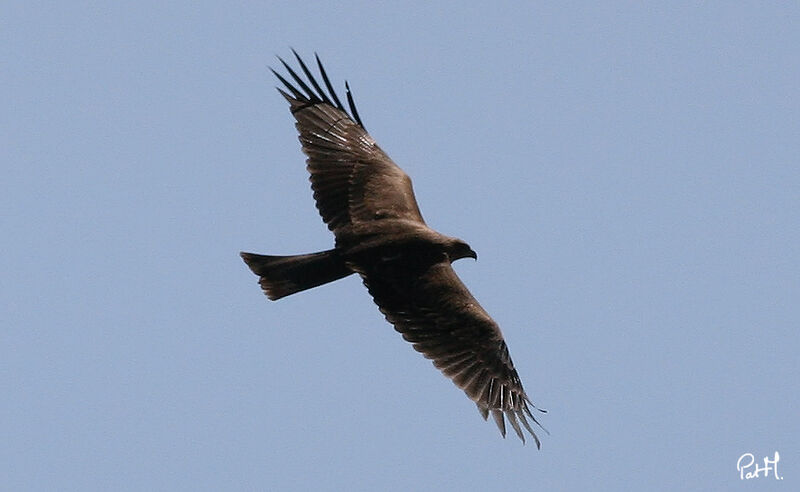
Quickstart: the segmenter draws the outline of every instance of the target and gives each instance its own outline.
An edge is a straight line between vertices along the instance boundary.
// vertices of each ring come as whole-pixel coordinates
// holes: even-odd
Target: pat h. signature
[[[767,455],[763,459],[763,468],[756,463],[754,455],[750,453],[746,453],[740,456],[737,462],[737,469],[740,475],[740,480],[747,480],[755,478],[766,477],[770,476],[771,471],[776,480],[781,480],[784,478],[778,474],[778,469],[777,465],[780,460],[780,455],[776,450],[772,460]]]

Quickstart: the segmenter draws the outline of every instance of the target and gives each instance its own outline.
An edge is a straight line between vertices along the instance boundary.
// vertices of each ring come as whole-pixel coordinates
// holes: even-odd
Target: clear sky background
[[[253,2],[4,2],[0,8],[0,225],[0,486],[5,490],[722,490],[790,490],[799,482],[800,307],[800,9],[795,2],[499,2],[493,7],[462,2]],[[309,58],[318,50],[338,88],[349,79],[367,128],[389,155],[411,175],[424,216],[433,228],[469,241],[481,259],[458,261],[456,271],[500,325],[532,401],[546,410],[542,450],[501,436],[466,397],[395,333],[355,277],[273,303],[265,298],[237,252],[288,254],[328,249],[333,243],[313,204],[293,121],[268,69],[292,47]],[[777,451],[782,482],[769,478],[740,482],[736,468],[738,456],[751,451],[758,460]]]

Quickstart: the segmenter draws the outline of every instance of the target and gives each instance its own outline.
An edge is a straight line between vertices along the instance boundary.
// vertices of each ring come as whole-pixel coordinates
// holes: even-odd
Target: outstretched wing
[[[294,52],[307,81],[298,75],[284,60],[279,58],[295,84],[273,71],[289,92],[278,89],[289,102],[291,111],[295,118],[303,152],[308,156],[307,165],[318,210],[331,231],[348,224],[390,218],[400,218],[424,222],[415,199],[410,178],[380,148],[364,128],[353,100],[349,85],[346,84],[346,95],[350,111],[350,115],[337,96],[318,57],[316,61],[327,91],[322,88],[301,58]]]
[[[360,272],[368,289],[381,311],[398,332],[469,396],[477,405],[484,419],[491,413],[502,434],[506,435],[505,422],[506,418],[523,443],[525,439],[520,423],[533,437],[538,448],[540,443],[527,418],[541,427],[529,408],[532,404],[526,395],[498,326],[478,303],[458,277],[447,260],[431,264],[417,258],[374,263]]]

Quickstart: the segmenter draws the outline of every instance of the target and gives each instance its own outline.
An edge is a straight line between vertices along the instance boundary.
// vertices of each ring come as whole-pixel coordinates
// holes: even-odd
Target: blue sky
[[[0,481],[7,490],[592,490],[646,489],[771,490],[780,484],[773,477],[740,482],[735,462],[746,451],[760,458],[779,450],[783,488],[800,479],[798,369],[800,301],[800,56],[800,8],[788,2],[621,2],[500,3],[491,8],[454,2],[424,3],[218,2],[64,3],[5,2],[0,10],[0,145],[3,149],[0,279]],[[241,250],[285,255],[329,248],[333,240],[316,213],[291,117],[268,68],[292,46],[308,58],[318,51],[337,87],[349,80],[367,129],[393,159],[411,175],[423,214],[432,227],[470,242],[481,260],[457,262],[456,271],[501,326],[529,396],[547,410],[542,450],[500,436],[468,399],[392,330],[355,277],[273,303],[267,300],[237,254]]]

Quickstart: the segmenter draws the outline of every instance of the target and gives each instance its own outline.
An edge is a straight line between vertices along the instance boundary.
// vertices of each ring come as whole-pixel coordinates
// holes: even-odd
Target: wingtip
[[[276,89],[291,105],[291,103],[295,103],[297,100],[279,87],[276,87]]]
[[[536,425],[549,435],[549,431],[541,425],[526,407],[515,410],[512,409],[502,410],[498,408],[493,409],[482,406],[476,402],[480,414],[484,420],[488,420],[490,413],[504,440],[507,435],[506,419],[516,435],[521,441],[523,445],[527,444],[526,431],[530,434],[537,448],[541,450],[541,441],[526,417],[526,412]]]
[[[503,438],[506,438],[506,433],[505,420],[503,416],[503,412],[496,409],[492,409],[491,412],[494,420],[497,426],[500,431]]]
[[[525,437],[520,426],[515,413],[513,410],[510,410],[505,412],[507,418],[509,422],[519,439],[525,444]]]

